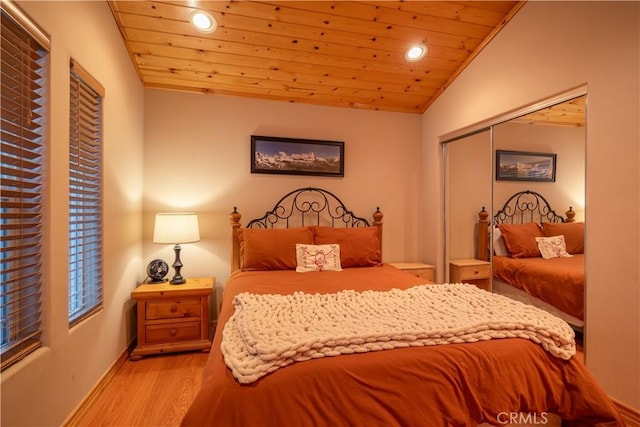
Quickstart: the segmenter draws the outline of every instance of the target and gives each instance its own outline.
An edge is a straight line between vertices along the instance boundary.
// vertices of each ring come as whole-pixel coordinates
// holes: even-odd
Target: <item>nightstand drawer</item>
[[[192,322],[165,324],[147,325],[146,330],[146,340],[148,344],[164,342],[172,342],[184,340],[196,340],[201,338],[200,321],[196,322]]]
[[[449,279],[450,283],[470,283],[490,292],[492,291],[491,266],[490,262],[474,259],[454,259],[449,261],[450,269]]]
[[[192,317],[200,317],[202,308],[201,299],[180,299],[182,300],[153,301],[149,301],[146,306],[146,319],[150,320],[157,319]]]
[[[414,262],[391,262],[390,265],[407,272],[417,277],[433,282],[435,277],[434,266],[432,265]]]
[[[408,272],[416,276],[417,277],[430,281],[434,281],[434,273],[433,269],[414,269],[412,270],[405,270]]]
[[[486,278],[490,276],[490,264],[484,265],[478,265],[460,266],[458,272],[458,276],[460,280],[471,280],[481,278]]]

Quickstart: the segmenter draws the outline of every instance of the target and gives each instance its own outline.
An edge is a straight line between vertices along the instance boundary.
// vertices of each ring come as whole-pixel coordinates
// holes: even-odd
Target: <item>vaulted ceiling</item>
[[[321,105],[413,113],[422,113],[463,70],[517,12],[525,2],[513,1],[189,1],[108,1],[144,87],[213,94],[241,96]],[[190,23],[190,17],[196,9],[206,10],[217,22],[217,29],[211,33],[198,32]],[[418,62],[407,62],[405,51],[415,43],[427,45],[427,56]]]

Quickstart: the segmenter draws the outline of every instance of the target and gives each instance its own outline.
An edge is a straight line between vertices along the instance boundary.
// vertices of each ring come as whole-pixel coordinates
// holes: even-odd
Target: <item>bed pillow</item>
[[[584,253],[584,222],[574,223],[542,223],[543,231],[545,236],[551,236],[564,235],[567,252],[570,254],[580,254]]]
[[[563,257],[572,257],[573,255],[569,254],[566,249],[565,239],[563,235],[557,235],[559,236],[545,237],[536,237],[535,239],[538,244],[538,247],[543,258],[547,259]]]
[[[517,258],[541,257],[535,237],[544,237],[541,227],[535,223],[526,223],[524,224],[499,224],[498,226],[505,242],[506,247],[511,257]]]
[[[296,256],[296,243],[313,244],[313,232],[310,227],[299,227],[297,228],[281,229],[277,228],[269,229],[257,229],[239,228],[238,233],[240,245],[240,266],[243,271],[258,270],[295,270],[297,265]]]
[[[378,236],[378,232],[377,227],[337,228],[318,226],[313,227],[315,245],[334,244],[340,245],[340,256],[342,268],[366,267],[377,266],[382,262],[381,257],[380,242]]]
[[[499,228],[493,228],[493,245],[494,255],[499,256],[509,256],[509,253],[506,247],[505,241]]]
[[[296,254],[297,264],[296,271],[301,272],[341,271],[340,252],[340,247],[338,244],[320,245],[296,244]]]

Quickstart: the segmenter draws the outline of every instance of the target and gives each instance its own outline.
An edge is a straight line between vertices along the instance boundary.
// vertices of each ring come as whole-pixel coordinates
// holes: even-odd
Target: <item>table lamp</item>
[[[197,214],[191,213],[157,213],[155,217],[154,233],[153,242],[155,243],[174,244],[175,260],[172,266],[175,270],[175,274],[170,283],[175,285],[187,282],[181,275],[181,269],[183,265],[180,259],[181,244],[196,242],[200,240],[198,220]]]

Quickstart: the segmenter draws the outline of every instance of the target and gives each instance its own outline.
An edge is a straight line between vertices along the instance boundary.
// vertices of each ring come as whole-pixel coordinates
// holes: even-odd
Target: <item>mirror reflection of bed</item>
[[[570,223],[565,212],[571,207],[575,228],[579,228],[584,242],[585,195],[586,87],[572,90],[456,132],[443,136],[443,149],[445,156],[445,210],[446,232],[445,272],[453,260],[464,258],[492,261],[492,290],[518,300],[526,301],[555,314],[567,321],[582,339],[584,331],[584,264],[579,266],[581,281],[580,290],[562,298],[573,300],[573,304],[558,304],[556,298],[545,296],[546,301],[532,298],[531,294],[507,284],[503,277],[496,276],[493,255],[493,240],[487,236],[487,244],[477,242],[490,223],[494,225],[494,218],[512,195],[525,190],[538,192],[558,214],[560,224]],[[543,153],[551,153],[557,156],[555,181],[496,180],[496,154],[497,150]],[[487,224],[480,226],[478,213],[483,206],[486,210]],[[559,262],[573,262],[584,257],[584,253],[574,254],[572,261],[563,260]],[[542,256],[535,256],[528,261],[541,262]],[[523,257],[511,258],[511,262],[521,262]]]
[[[486,230],[486,233],[478,232],[478,259],[492,261],[493,281],[492,291],[546,310],[563,319],[573,327],[576,332],[582,334],[584,325],[584,223],[575,221],[575,212],[570,206],[563,216],[556,212],[543,195],[533,191],[525,190],[511,195],[489,220],[485,210],[479,213],[478,230]]]

